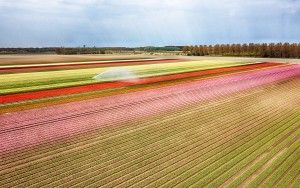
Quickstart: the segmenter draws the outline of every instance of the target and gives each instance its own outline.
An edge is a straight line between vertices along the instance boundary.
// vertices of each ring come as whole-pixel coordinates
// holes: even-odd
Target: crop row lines
[[[268,148],[267,149],[265,153],[262,154],[257,158],[253,160],[259,159],[256,163],[252,164],[246,171],[242,171],[242,173],[232,181],[227,183],[228,188],[229,187],[235,187],[239,186],[243,187],[247,184],[254,179],[254,174],[259,174],[258,169],[260,169],[270,161],[282,152],[286,146],[287,143],[290,142],[290,138],[294,138],[292,137],[297,133],[292,131],[300,129],[299,128],[299,124],[296,128],[287,133],[286,134],[286,135],[282,137],[283,139],[278,140],[278,142],[273,144],[273,145]],[[236,168],[236,172],[240,171],[238,170],[240,169]],[[214,181],[218,182],[218,178]],[[258,158],[261,157],[261,159]]]
[[[175,163],[173,163],[177,166],[173,168],[173,169],[178,171],[178,170],[181,168],[176,165],[178,164],[178,160],[176,164]],[[159,177],[163,178],[164,182],[166,179],[163,175],[162,177],[160,173],[159,176]],[[176,172],[169,172],[167,173],[166,171],[166,174],[173,174]],[[189,164],[198,164],[194,162],[195,163],[190,162]],[[139,178],[142,180],[143,180],[147,177],[142,177],[144,178]],[[127,182],[127,183],[132,185],[132,182]],[[194,159],[199,160],[197,157]],[[120,186],[125,186],[121,184]],[[229,146],[229,148],[231,147],[233,146]],[[174,162],[174,160],[171,161]],[[190,154],[189,157],[191,156]],[[183,167],[185,167],[184,165]],[[164,170],[166,170],[165,168]]]
[[[125,141],[124,139],[124,141],[122,140],[121,142],[123,145],[126,144],[127,148],[129,148],[129,152],[132,148],[133,149],[129,144],[128,146],[126,142]],[[98,151],[97,150],[101,152],[103,152],[106,150],[104,150],[101,148],[98,149],[98,147],[96,151],[93,149],[93,151],[92,149],[93,153]],[[44,166],[42,167],[48,168],[48,167],[43,165],[46,165],[42,163],[38,163],[39,166]],[[154,128],[155,132],[159,132],[160,134],[161,130],[159,129],[155,129]],[[81,151],[83,154],[81,155],[85,156],[87,154],[82,152],[85,152],[81,150]],[[131,141],[132,139],[132,137],[128,136],[124,137],[126,138],[130,138]],[[141,146],[138,146],[144,144],[142,143],[136,146],[138,147],[135,148],[139,148]],[[147,138],[146,136],[147,140],[150,140],[151,142],[152,138]],[[168,130],[170,128],[168,127],[164,128]],[[222,109],[222,111],[226,111],[226,109]],[[106,154],[110,156],[109,152],[108,154],[105,152],[105,154]],[[19,175],[21,175],[21,172],[18,172]],[[173,125],[170,125],[170,127],[173,127]],[[119,149],[121,149],[121,148],[117,148],[119,152]],[[98,156],[96,157],[102,157],[100,156],[102,155]],[[79,157],[77,154],[76,157]],[[66,161],[62,161],[63,163]],[[208,120],[210,119],[208,118],[207,118]],[[133,133],[136,134],[136,132]],[[72,154],[73,153],[69,154],[72,155]],[[154,133],[149,133],[152,134]],[[200,117],[202,117],[201,115]],[[174,130],[176,130],[175,128]]]
[[[207,106],[206,108],[198,107],[197,109],[204,111],[208,108],[213,107],[216,105],[221,106],[222,104],[226,104],[231,102],[237,100],[237,101],[244,100],[244,97],[251,98],[258,96],[258,92],[257,94],[256,92],[254,96],[251,96],[252,92],[250,94],[246,92],[243,92],[241,97],[240,94],[237,99],[235,98],[227,100],[225,100],[221,102],[213,102],[211,106]],[[106,138],[111,138],[113,135],[107,133],[109,131],[111,131],[114,135],[122,133],[116,132],[116,129],[120,128],[120,126],[114,126],[116,127],[112,127],[107,131],[104,129],[99,130],[101,131],[96,131],[97,137],[96,139],[98,140],[100,135],[99,134],[99,133],[104,136],[102,137],[101,138],[101,139]],[[144,126],[140,126],[139,123],[134,126],[130,125],[132,126],[126,127],[126,129],[125,130],[121,129],[121,132],[124,131],[126,132],[131,130],[131,131],[136,129],[136,127],[139,129]],[[27,159],[33,160],[33,159],[26,155],[25,156],[23,151],[19,156],[17,152],[16,153],[15,151],[14,156],[23,157]],[[30,150],[36,154],[38,153],[36,152],[44,152],[41,148],[37,148],[37,149]],[[61,148],[59,149],[64,150],[62,151],[68,150],[65,146],[65,145]],[[156,121],[157,120],[155,120],[148,123],[144,123],[144,125],[148,125]],[[78,146],[77,140],[75,143],[73,142],[75,145],[70,145],[73,146]],[[91,139],[87,139],[86,142],[87,143],[91,142]],[[60,152],[60,150],[56,150],[52,152],[55,153]],[[159,120],[163,120],[161,119],[165,117],[161,115]],[[168,115],[171,116],[177,116],[177,114],[175,115]],[[52,143],[47,143],[47,145],[51,144]],[[121,126],[122,129],[125,126]],[[47,148],[48,151],[51,148]],[[237,102],[236,102],[237,104],[239,103]],[[132,121],[131,125],[133,123]],[[54,149],[53,147],[52,151]],[[10,158],[10,156],[7,157]],[[83,143],[78,143],[81,144]],[[4,159],[4,154],[3,157]],[[3,163],[2,166],[4,165]]]

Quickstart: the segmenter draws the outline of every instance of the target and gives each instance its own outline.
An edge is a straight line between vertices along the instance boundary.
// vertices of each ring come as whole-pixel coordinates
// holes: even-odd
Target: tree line
[[[282,58],[300,58],[300,43],[272,43],[266,44],[268,43],[250,43],[248,44],[223,44],[207,45],[203,45],[187,46],[183,47],[183,51],[186,55],[199,56],[211,55],[212,56],[236,56],[259,57]]]
[[[134,53],[141,52],[139,53],[148,52],[161,52],[178,51],[182,51],[183,46],[176,46],[154,47],[155,46],[139,47],[134,48],[126,47],[87,47],[83,46],[85,47],[53,47],[31,48],[0,48],[0,54],[55,54],[64,55],[85,54],[102,54],[123,53]]]
[[[0,48],[0,54],[55,54],[55,52],[56,48],[52,47],[44,47],[42,48]]]
[[[133,52],[135,48],[117,47],[42,47],[40,48],[0,48],[0,54],[54,54],[65,55],[84,54],[100,54],[126,52]]]
[[[224,44],[206,45],[184,46],[173,46],[155,47],[153,46],[132,48],[128,47],[84,47],[56,47],[34,48],[0,48],[0,54],[62,54],[66,55],[77,54],[102,54],[125,53],[152,53],[159,52],[163,53],[168,52],[182,52],[187,55],[200,56],[210,55],[211,56],[235,56],[258,57],[285,58],[300,58],[300,43],[268,43],[270,44],[264,43],[257,44],[253,43],[247,44]]]
[[[67,48],[56,48],[55,51],[56,54],[102,54],[121,53],[126,53],[145,52],[161,52],[178,51],[182,51],[182,48],[184,47],[176,46],[169,46],[159,47],[151,46],[148,46],[144,47],[138,47],[134,48],[126,47],[93,47]]]
[[[79,48],[69,47],[70,48],[60,47],[62,48],[57,48],[55,49],[55,53],[61,55],[66,55],[83,54],[106,54],[112,52],[112,51],[117,52],[127,51],[131,51],[131,49],[123,48],[106,48],[88,47],[77,47]]]

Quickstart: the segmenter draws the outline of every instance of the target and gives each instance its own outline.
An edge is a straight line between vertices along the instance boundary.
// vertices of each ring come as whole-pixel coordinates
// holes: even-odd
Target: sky
[[[200,44],[266,42],[300,42],[300,0],[16,0],[0,0],[0,47],[38,47],[61,46],[76,47],[85,45],[90,46],[104,47],[125,46],[130,47],[145,46],[190,45]]]

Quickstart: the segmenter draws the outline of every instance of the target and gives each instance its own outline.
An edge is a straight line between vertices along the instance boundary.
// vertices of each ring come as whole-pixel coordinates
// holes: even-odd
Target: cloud
[[[12,1],[8,0],[0,0],[0,45],[5,46],[78,46],[86,45],[93,46],[133,46],[156,45],[180,45],[206,43],[262,42],[269,41],[287,41],[294,42],[300,40],[300,1],[290,0],[267,0],[263,1],[257,0],[248,1],[240,0],[149,0],[142,1],[138,0],[128,0],[124,1],[114,0],[53,0],[49,1],[29,0]]]

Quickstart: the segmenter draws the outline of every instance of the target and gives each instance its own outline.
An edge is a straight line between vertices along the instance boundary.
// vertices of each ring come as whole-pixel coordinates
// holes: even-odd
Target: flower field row
[[[83,85],[114,81],[118,81],[118,74],[121,74],[125,71],[129,72],[137,79],[148,77],[158,76],[188,72],[219,68],[229,67],[234,66],[244,65],[245,63],[236,62],[212,61],[193,61],[189,62],[167,63],[155,64],[139,65],[125,66],[121,66],[117,68],[105,68],[101,67],[95,68],[71,70],[47,71],[37,72],[20,73],[12,74],[6,74],[0,75],[1,78],[0,83],[1,95],[4,95],[16,93],[34,91],[45,90]],[[109,77],[105,77],[97,79],[93,78],[99,74],[111,71],[116,71]]]
[[[31,92],[6,95],[2,97],[1,103],[9,103],[27,100],[39,99],[40,98],[53,97],[63,95],[68,95],[77,93],[81,93],[108,89],[115,88],[130,86],[135,85],[147,84],[165,81],[176,80],[185,78],[189,78],[203,76],[210,75],[227,72],[237,71],[250,70],[254,69],[274,66],[278,66],[280,64],[264,63],[256,64],[239,66],[220,68],[212,69],[201,71],[190,72],[159,76],[140,78],[139,80],[131,82],[129,81],[126,82],[122,81],[107,82],[103,83],[85,85],[81,86],[72,87],[56,89]]]
[[[90,95],[94,92],[102,92],[101,97],[88,98],[76,101],[0,114],[1,123],[0,130],[0,187],[7,187],[288,187],[297,187],[300,182],[300,107],[300,64],[258,63],[217,62],[213,64],[204,61],[203,65],[193,62],[182,65],[175,62],[162,65],[132,65],[133,70],[139,70],[141,75],[137,82],[121,81],[103,81],[94,84],[3,95],[1,97],[3,105],[15,105],[52,99],[61,95],[70,96],[75,95]],[[28,74],[46,81],[47,77],[39,72],[17,73],[15,74]],[[65,80],[70,76],[50,71],[48,72]],[[180,70],[175,69],[175,64],[182,66]],[[90,74],[91,70],[80,75]],[[61,70],[65,72],[78,70]]]

